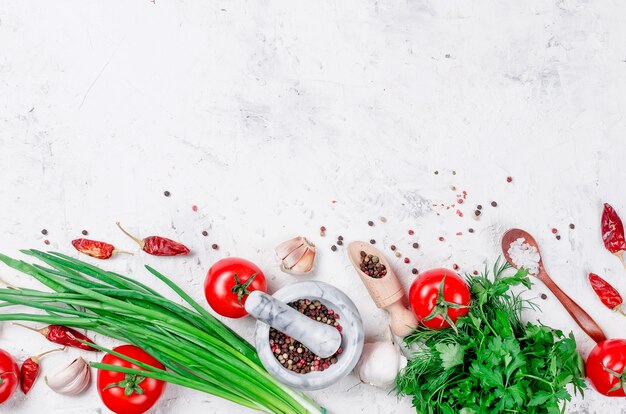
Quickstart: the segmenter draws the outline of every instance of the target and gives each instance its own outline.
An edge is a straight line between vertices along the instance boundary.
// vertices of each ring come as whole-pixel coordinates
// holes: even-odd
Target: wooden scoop
[[[349,244],[347,249],[349,257],[355,269],[369,292],[377,307],[385,309],[389,313],[390,319],[390,327],[393,334],[402,337],[409,335],[417,327],[418,323],[413,313],[405,307],[404,302],[405,295],[403,286],[394,273],[391,267],[381,252],[370,244],[365,242],[356,241]],[[361,258],[360,251],[363,251],[378,257],[381,263],[385,266],[387,271],[386,275],[378,279],[371,277],[362,272],[360,268]]]
[[[502,240],[502,248],[504,256],[509,264],[515,268],[518,268],[511,258],[508,252],[511,244],[519,238],[524,238],[526,243],[536,248],[540,256],[539,267],[538,275],[533,275],[543,282],[557,298],[572,317],[581,328],[586,333],[597,343],[606,340],[606,336],[594,320],[576,303],[556,285],[546,272],[541,257],[538,245],[535,240],[530,234],[523,230],[513,228],[504,233]]]

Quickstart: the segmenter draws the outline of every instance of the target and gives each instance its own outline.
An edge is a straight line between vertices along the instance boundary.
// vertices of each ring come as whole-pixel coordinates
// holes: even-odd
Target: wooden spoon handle
[[[586,333],[597,343],[607,340],[606,337],[602,330],[592,318],[575,302],[555,284],[547,274],[538,276],[545,276],[540,278],[557,298],[572,317],[582,329]]]

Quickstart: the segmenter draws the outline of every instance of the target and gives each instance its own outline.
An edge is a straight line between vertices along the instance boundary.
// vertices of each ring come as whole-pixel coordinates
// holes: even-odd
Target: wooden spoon
[[[349,244],[347,249],[349,257],[355,269],[368,290],[377,307],[385,309],[389,313],[390,319],[390,326],[392,333],[400,337],[405,337],[414,331],[418,324],[413,312],[406,308],[404,304],[405,293],[402,285],[394,273],[388,262],[379,250],[375,248],[369,243],[356,241]],[[360,252],[362,251],[377,257],[387,270],[386,275],[378,279],[369,276],[362,272],[360,268],[361,259]]]
[[[606,336],[594,320],[576,303],[556,285],[546,272],[541,257],[539,248],[534,238],[527,232],[523,230],[513,228],[504,233],[502,240],[502,248],[504,256],[509,264],[515,268],[518,268],[512,260],[508,252],[511,243],[520,238],[524,238],[526,243],[536,248],[540,256],[539,267],[539,271],[536,277],[544,283],[557,298],[572,317],[582,329],[585,332],[597,343],[606,340]]]

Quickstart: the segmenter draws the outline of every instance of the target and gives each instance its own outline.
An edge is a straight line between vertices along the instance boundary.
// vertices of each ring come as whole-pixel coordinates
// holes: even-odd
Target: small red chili
[[[119,250],[116,250],[114,246],[105,242],[98,241],[82,238],[72,240],[71,245],[77,250],[81,253],[100,259],[107,259],[118,253],[129,254],[133,255],[133,253]]]
[[[65,350],[65,347],[57,349],[54,349],[29,358],[25,360],[20,369],[20,387],[23,393],[26,394],[29,392],[37,378],[39,373],[40,368],[39,361],[42,357],[50,353],[58,351]]]
[[[606,281],[596,274],[590,272],[589,276],[589,280],[594,291],[605,306],[614,311],[621,313],[622,315],[626,316],[621,307],[623,303],[623,299],[617,290]]]
[[[118,222],[116,223],[120,230],[135,241],[146,253],[157,256],[172,256],[189,254],[190,250],[185,245],[167,238],[156,236],[150,236],[143,239],[140,239],[130,234]]]
[[[626,242],[623,224],[620,218],[614,209],[607,203],[605,203],[601,221],[602,235],[603,241],[606,248],[608,250],[619,258],[626,268],[626,264],[624,261],[624,252],[626,249]]]
[[[69,327],[58,325],[50,325],[40,329],[36,329],[17,323],[14,324],[39,333],[44,336],[50,341],[62,345],[74,347],[85,350],[98,352],[98,350],[86,344],[79,341],[80,340],[91,343],[95,343],[93,341],[83,334]]]

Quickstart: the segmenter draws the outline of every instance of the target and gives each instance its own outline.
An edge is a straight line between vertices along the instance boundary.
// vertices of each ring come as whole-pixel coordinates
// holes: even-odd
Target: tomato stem
[[[451,308],[456,309],[468,308],[469,306],[459,304],[452,302],[446,301],[444,296],[444,292],[445,280],[446,276],[444,275],[441,282],[439,286],[437,299],[434,307],[430,314],[423,319],[423,321],[428,321],[433,319],[438,316],[442,316],[443,320],[441,324],[447,322],[454,330],[458,335],[458,329],[455,324],[449,316],[447,311]]]
[[[121,381],[109,384],[103,388],[103,391],[112,388],[123,388],[125,396],[130,396],[134,393],[141,395],[145,394],[143,390],[139,384],[144,381],[145,377],[135,374],[125,374],[125,379]]]
[[[236,284],[232,287],[231,292],[237,294],[238,302],[242,306],[242,298],[251,293],[248,288],[254,279],[257,275],[257,273],[253,273],[250,277],[246,282],[242,284],[237,274],[234,274],[234,277]]]

